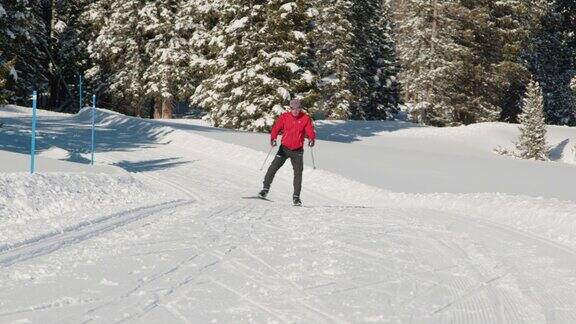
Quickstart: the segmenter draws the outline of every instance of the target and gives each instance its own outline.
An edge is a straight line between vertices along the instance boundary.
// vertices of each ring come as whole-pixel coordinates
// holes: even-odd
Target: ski
[[[242,197],[242,199],[253,199],[264,200],[269,202],[273,202],[273,201],[267,198],[265,198],[257,196],[249,196],[247,197]]]
[[[342,205],[341,206],[335,205],[311,205],[307,206],[303,206],[301,207],[308,208],[322,208],[329,209],[327,208],[340,209],[375,209],[375,207],[368,206]]]

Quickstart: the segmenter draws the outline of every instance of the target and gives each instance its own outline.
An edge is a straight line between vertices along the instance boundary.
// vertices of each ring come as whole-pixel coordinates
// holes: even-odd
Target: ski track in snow
[[[181,201],[180,200],[151,206],[143,207],[106,216],[79,224],[62,230],[61,234],[53,234],[40,236],[12,246],[4,251],[0,251],[0,266],[7,267],[13,264],[50,253],[67,246],[78,243],[104,233],[125,225],[162,212],[163,210],[172,209],[191,204],[191,201]]]
[[[112,151],[98,154],[98,162],[109,164],[167,159],[176,156],[192,162],[170,168],[132,173],[132,177],[172,198],[167,202],[104,216],[66,229],[59,234],[34,238],[0,252],[0,285],[0,322],[25,321],[48,323],[109,322],[155,323],[160,322],[283,322],[337,323],[376,322],[407,323],[576,323],[576,248],[490,220],[449,211],[402,205],[396,208],[342,201],[311,189],[305,183],[304,208],[290,207],[291,171],[288,164],[277,176],[271,196],[274,202],[242,200],[241,196],[254,195],[264,174],[223,152],[178,142],[173,145],[157,144],[131,151]]]

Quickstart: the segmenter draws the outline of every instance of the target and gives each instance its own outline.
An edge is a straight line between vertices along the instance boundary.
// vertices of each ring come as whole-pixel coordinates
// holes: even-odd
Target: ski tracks
[[[50,253],[62,248],[70,246],[134,222],[154,215],[181,207],[191,205],[194,201],[177,200],[159,204],[116,213],[85,222],[63,229],[61,233],[57,233],[46,235],[31,239],[4,250],[0,252],[0,266],[7,267],[19,262],[23,261]]]
[[[307,192],[306,198],[315,203],[309,208],[289,207],[291,184],[285,179],[276,181],[274,195],[287,197],[286,204],[243,200],[239,198],[262,174],[237,167],[227,161],[212,160],[197,153],[194,164],[131,174],[169,197],[169,202],[106,216],[48,237],[41,237],[0,253],[0,267],[8,267],[105,234],[113,235],[115,229],[154,216],[172,215],[146,228],[130,226],[131,235],[117,235],[102,244],[104,249],[120,245],[117,251],[103,259],[113,264],[121,259],[125,268],[134,270],[133,277],[123,278],[117,289],[87,300],[88,305],[76,310],[71,307],[60,312],[71,321],[157,322],[168,319],[183,322],[312,322],[316,323],[389,321],[394,322],[451,323],[576,323],[576,289],[574,251],[502,226],[433,210],[381,208],[347,205],[314,192]],[[130,159],[160,159],[177,155],[160,147],[147,149],[137,154],[112,152],[100,155],[99,159],[113,163]],[[41,319],[44,306],[3,310],[0,315],[9,318],[11,314],[34,313]],[[115,271],[106,269],[107,277]],[[49,301],[36,305],[52,305]],[[102,290],[101,285],[91,289]]]
[[[447,213],[441,213],[432,221],[449,224],[450,231],[467,235],[472,245],[462,245],[461,240],[451,241],[444,238],[435,240],[439,248],[445,251],[445,255],[459,258],[458,265],[466,265],[466,272],[459,271],[462,275],[444,281],[435,291],[446,291],[443,305],[439,305],[432,315],[444,318],[444,322],[452,321],[458,323],[576,323],[576,293],[574,293],[576,272],[576,252],[572,249],[536,236],[488,221],[473,219],[464,216]]]

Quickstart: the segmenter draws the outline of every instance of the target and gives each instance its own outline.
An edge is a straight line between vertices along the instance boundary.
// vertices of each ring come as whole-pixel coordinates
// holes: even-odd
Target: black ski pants
[[[289,158],[293,167],[294,175],[293,183],[294,189],[294,196],[300,196],[302,184],[303,160],[303,156],[304,152],[303,148],[292,150],[288,149],[282,145],[280,145],[279,149],[266,174],[263,185],[264,188],[269,189],[276,173],[283,165],[288,158]]]

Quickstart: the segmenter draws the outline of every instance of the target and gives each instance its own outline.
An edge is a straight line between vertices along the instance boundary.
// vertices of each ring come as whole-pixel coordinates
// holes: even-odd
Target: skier
[[[308,115],[302,111],[302,101],[299,99],[294,99],[290,101],[290,112],[286,112],[280,115],[273,127],[271,132],[270,145],[273,147],[277,146],[277,136],[282,131],[282,139],[280,147],[265,176],[263,184],[263,188],[258,195],[261,198],[266,198],[275,175],[289,157],[293,167],[294,175],[293,184],[294,188],[293,197],[293,206],[301,206],[300,194],[302,183],[304,136],[308,136],[308,146],[313,148],[316,136],[312,121]]]

